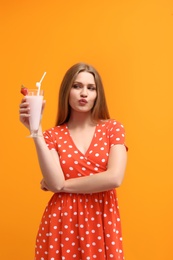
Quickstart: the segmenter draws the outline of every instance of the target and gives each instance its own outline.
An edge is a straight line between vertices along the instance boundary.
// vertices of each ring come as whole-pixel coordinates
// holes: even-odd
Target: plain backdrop
[[[42,85],[45,92],[46,105],[43,120],[43,130],[55,125],[59,86],[65,72],[73,64],[82,61],[92,64],[100,72],[104,84],[111,117],[123,123],[126,131],[126,143],[129,148],[127,168],[123,184],[118,190],[119,203],[122,222],[123,237],[126,260],[173,260],[172,242],[173,196],[172,192],[173,180],[173,158],[172,154],[173,140],[173,0],[93,0],[83,1],[77,0],[61,1],[53,0],[49,1],[43,0],[0,0],[0,102],[1,120],[0,135],[1,139],[0,192],[0,259],[7,260],[33,260],[34,254],[35,238],[44,208],[52,194],[40,191],[40,184],[41,176],[32,139],[25,138],[29,133],[19,121],[19,104],[22,97],[19,86],[34,87],[46,70],[47,74]]]

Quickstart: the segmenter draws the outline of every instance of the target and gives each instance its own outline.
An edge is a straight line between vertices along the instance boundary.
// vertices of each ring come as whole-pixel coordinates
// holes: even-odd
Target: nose
[[[88,96],[87,87],[84,86],[81,90],[81,94],[80,92],[81,97],[87,97]]]

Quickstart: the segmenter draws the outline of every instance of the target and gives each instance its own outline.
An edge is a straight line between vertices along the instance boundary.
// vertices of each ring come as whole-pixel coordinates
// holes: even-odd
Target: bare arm
[[[63,188],[65,179],[60,165],[58,153],[54,151],[49,150],[46,144],[43,135],[42,137],[38,137],[33,139],[35,144],[36,149],[39,163],[42,174],[44,179],[44,184],[45,182],[47,188],[53,192],[55,192],[59,191]],[[20,120],[23,125],[29,129],[29,104],[27,103],[25,98],[23,98],[21,103],[19,112],[20,114]],[[42,135],[42,131],[41,126],[39,130],[41,136]],[[43,108],[44,110],[45,101],[43,104]]]
[[[43,137],[37,137],[39,138],[34,138],[34,141],[37,153],[39,163],[40,167],[44,180],[44,182],[48,188],[50,190],[53,192],[57,192],[61,190],[63,188],[64,184],[65,181],[63,172],[60,165],[59,158],[57,151],[51,150],[48,148]]]
[[[126,149],[124,145],[116,145],[111,148],[109,158],[107,170],[103,172],[89,176],[88,176],[66,180],[64,185],[63,192],[72,193],[93,193],[106,191],[120,186],[123,180],[126,166],[127,158],[127,154]]]

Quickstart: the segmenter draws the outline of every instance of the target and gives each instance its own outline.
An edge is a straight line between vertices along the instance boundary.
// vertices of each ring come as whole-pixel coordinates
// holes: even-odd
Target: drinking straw
[[[36,86],[38,89],[37,95],[39,95],[41,86],[41,84],[46,74],[46,73],[45,71],[42,77],[39,82],[36,82]]]

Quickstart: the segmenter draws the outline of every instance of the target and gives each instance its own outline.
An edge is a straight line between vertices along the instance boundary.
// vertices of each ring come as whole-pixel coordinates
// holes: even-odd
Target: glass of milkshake
[[[27,95],[25,96],[28,103],[29,103],[30,111],[29,124],[30,122],[30,133],[31,133],[29,137],[37,137],[39,136],[38,131],[40,124],[41,119],[41,115],[43,99],[43,90],[38,90],[38,88],[36,89],[28,89]]]

